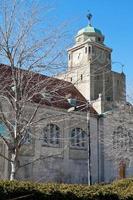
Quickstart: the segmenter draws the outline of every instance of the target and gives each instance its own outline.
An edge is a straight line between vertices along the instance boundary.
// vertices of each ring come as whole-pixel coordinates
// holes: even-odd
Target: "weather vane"
[[[88,12],[87,17],[89,21],[89,24],[91,27],[92,23],[91,25],[91,20],[93,16],[88,9]]]
[[[123,70],[125,66],[124,64],[121,65],[122,69],[122,74],[123,72]]]

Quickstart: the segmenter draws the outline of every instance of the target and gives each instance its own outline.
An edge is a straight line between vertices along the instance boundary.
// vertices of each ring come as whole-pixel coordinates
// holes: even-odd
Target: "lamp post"
[[[83,105],[76,106],[76,102],[75,99],[68,99],[68,102],[72,107],[68,109],[68,112],[76,111],[75,110],[80,108],[84,106],[86,106],[87,112],[87,119],[86,117],[87,123],[87,179],[88,185],[91,185],[92,184],[91,171],[91,147],[90,132],[90,115],[89,106],[89,102],[85,103],[87,104],[81,104]]]
[[[88,157],[88,185],[91,185],[92,181],[91,178],[91,147],[90,132],[90,113],[89,108],[89,104],[87,101],[87,137],[88,135],[87,139],[88,137],[87,143]]]
[[[123,74],[123,68],[126,66],[124,64],[118,61],[114,61],[114,62],[111,63],[114,64],[118,64],[122,67],[121,68]]]

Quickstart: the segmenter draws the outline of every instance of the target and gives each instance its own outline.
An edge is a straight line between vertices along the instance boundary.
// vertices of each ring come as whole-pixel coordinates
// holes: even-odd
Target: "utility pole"
[[[87,139],[88,137],[87,144],[88,158],[87,162],[88,166],[88,185],[91,185],[92,184],[91,175],[91,147],[90,132],[90,114],[89,105],[89,101],[87,104]]]

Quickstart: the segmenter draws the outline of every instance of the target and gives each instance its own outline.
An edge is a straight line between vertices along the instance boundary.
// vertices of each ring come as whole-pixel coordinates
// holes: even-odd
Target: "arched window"
[[[118,144],[121,137],[122,134],[123,136],[123,128],[120,126],[118,127],[117,128],[113,133],[113,145],[114,149],[117,149],[119,146],[119,144]]]
[[[127,129],[127,128],[120,126],[118,126],[116,130],[113,133],[113,148],[122,152],[123,149],[124,153],[126,151],[131,151],[133,148],[133,138],[131,132],[132,131]]]
[[[84,148],[86,147],[86,132],[84,131],[80,128],[74,128],[71,132],[71,147],[75,147]]]
[[[87,49],[88,50],[86,46],[85,48],[85,53],[87,53]]]
[[[54,124],[48,124],[43,130],[43,144],[51,145],[55,146],[59,146],[60,142],[59,141],[60,134],[60,130],[58,126]]]

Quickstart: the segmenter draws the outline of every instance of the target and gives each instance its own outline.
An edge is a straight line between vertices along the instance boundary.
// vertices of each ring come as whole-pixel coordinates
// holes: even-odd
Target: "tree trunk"
[[[16,163],[17,165],[16,159],[16,155],[17,154],[13,153],[11,155],[11,161],[12,159],[11,165],[10,178],[10,180],[14,180],[15,179],[16,171]]]

